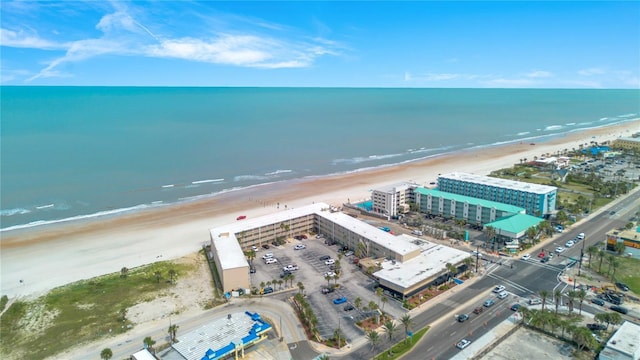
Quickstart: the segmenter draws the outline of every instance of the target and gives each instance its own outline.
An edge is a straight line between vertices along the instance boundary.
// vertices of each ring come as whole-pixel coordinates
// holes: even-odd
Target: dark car
[[[267,249],[271,248],[270,247],[268,244],[264,244],[263,246],[262,244],[262,248]]]
[[[543,263],[545,263],[549,261],[551,259],[547,256],[546,256],[542,258],[541,261]]]
[[[335,291],[335,289],[331,287],[325,287],[324,288],[323,287],[321,291],[324,295],[325,294],[331,293]]]
[[[586,325],[589,330],[594,331],[602,331],[607,329],[607,326],[603,325],[605,324],[590,323]]]
[[[617,287],[621,290],[627,292],[625,291],[629,291],[629,287],[625,284],[620,282],[616,282],[616,287]]]
[[[328,260],[332,257],[328,255],[323,255],[325,256],[321,256],[319,259],[323,261]]]
[[[346,311],[350,311],[354,310],[354,306],[350,304],[348,305],[347,305],[343,308],[345,312]]]
[[[600,306],[604,306],[605,304],[605,302],[601,299],[595,298],[590,301],[595,304]]]
[[[263,293],[265,294],[269,294],[274,292],[273,288],[271,287],[265,287]]]
[[[513,311],[518,311],[521,305],[516,303],[517,304],[513,304],[510,309]]]
[[[622,314],[626,314],[628,313],[628,309],[624,307],[615,305],[610,307],[611,310],[618,312]]]
[[[472,311],[476,314],[479,314],[483,312],[484,310],[484,308],[482,307],[477,307]]]
[[[250,268],[250,273],[256,273],[256,268],[252,266]]]
[[[459,322],[463,322],[465,321],[470,317],[466,314],[462,314],[460,315],[459,315],[457,319],[458,321]]]

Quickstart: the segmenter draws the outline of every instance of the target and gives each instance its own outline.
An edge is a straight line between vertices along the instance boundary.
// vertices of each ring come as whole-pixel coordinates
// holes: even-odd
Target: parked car
[[[294,264],[290,264],[283,267],[283,271],[287,271],[289,272],[294,271],[299,269],[300,268],[296,265]]]
[[[625,284],[621,282],[616,282],[615,285],[621,290],[627,292],[625,291],[629,291],[629,287]]]
[[[329,255],[326,255],[322,256],[318,259],[323,261],[326,260],[327,260],[331,258]]]
[[[251,266],[250,269],[250,273],[256,273],[256,268],[253,266]]]
[[[323,287],[321,291],[324,294],[328,294],[333,292],[336,290],[332,287]]]
[[[470,317],[466,314],[461,314],[457,317],[457,321],[459,322],[463,322],[465,321]]]
[[[332,277],[336,276],[336,273],[332,271],[330,271],[325,273],[324,272],[323,277]]]
[[[306,245],[302,244],[298,244],[294,246],[294,250],[301,250],[306,248]]]
[[[353,305],[349,304],[347,305],[342,309],[345,311],[351,311],[355,309]]]
[[[347,257],[349,257],[353,255],[355,253],[352,251],[349,251],[345,252],[344,256]]]
[[[347,302],[347,298],[343,296],[344,297],[337,298],[333,300],[333,303],[336,304],[341,304]]]
[[[263,294],[269,294],[274,292],[273,288],[271,287],[265,287],[263,290]]]
[[[493,299],[489,299],[484,302],[483,306],[488,307],[490,307],[494,305],[495,304],[495,300]]]
[[[527,254],[523,255],[521,259],[527,261],[525,260],[529,260],[531,258],[530,254]]]
[[[513,311],[518,311],[521,306],[520,304],[516,303],[517,304],[513,304],[510,309]]]
[[[464,349],[471,344],[471,341],[466,339],[461,339],[456,345],[457,348],[461,350]]]
[[[246,215],[241,215],[237,217],[237,220],[243,220],[247,218]]]
[[[589,330],[594,331],[600,331],[605,330],[608,328],[604,324],[590,323],[586,325]]]
[[[251,249],[252,251],[257,252],[258,251],[258,247],[254,246],[252,246]]]
[[[262,248],[267,249],[271,248],[270,247],[268,244],[264,244],[263,243]]]
[[[576,236],[581,240],[584,240],[585,236],[585,233],[580,233]]]
[[[626,315],[628,313],[628,309],[624,307],[616,305],[614,305],[609,308],[612,310]]]
[[[292,273],[288,271],[284,271],[280,274],[280,278],[283,279],[288,275],[289,275]]]
[[[494,294],[495,293],[499,293],[504,291],[505,289],[506,288],[502,285],[499,285],[497,286],[493,289]]]
[[[542,300],[539,298],[531,298],[533,299],[529,299],[529,305],[537,305],[542,303]]]
[[[266,260],[265,258],[265,263],[268,264],[273,264],[278,263],[278,260],[275,258],[267,258]]]
[[[543,258],[547,255],[543,252],[540,252],[537,256],[539,258]]]
[[[593,303],[600,306],[604,306],[605,304],[605,303],[602,299],[596,298],[594,298],[590,301]]]
[[[503,299],[507,297],[508,297],[508,293],[505,291],[503,291],[501,292],[497,295],[498,300],[499,299]]]
[[[471,253],[474,255],[472,256],[481,257],[483,256],[482,253],[478,252],[480,251],[474,250]]]
[[[265,259],[273,258],[273,253],[267,253],[263,255],[262,258],[262,259],[267,260]]]
[[[325,265],[331,265],[335,264],[335,260],[333,259],[329,259],[325,261]]]

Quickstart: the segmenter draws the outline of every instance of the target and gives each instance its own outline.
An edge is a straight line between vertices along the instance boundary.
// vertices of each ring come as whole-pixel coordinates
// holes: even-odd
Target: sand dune
[[[50,225],[1,233],[1,293],[10,296],[35,296],[55,287],[79,280],[117,271],[124,266],[131,268],[156,261],[180,257],[198,250],[209,240],[207,229],[234,221],[239,214],[252,217],[320,201],[338,205],[349,200],[353,202],[368,198],[371,189],[400,181],[414,181],[420,183],[428,183],[436,180],[439,173],[461,171],[482,174],[517,163],[522,159],[574,148],[592,141],[603,142],[640,131],[640,120],[625,124],[579,132],[534,145],[521,143],[451,154],[422,161],[374,170],[317,179],[304,179],[283,183],[271,184],[222,194],[212,198],[121,216]]]

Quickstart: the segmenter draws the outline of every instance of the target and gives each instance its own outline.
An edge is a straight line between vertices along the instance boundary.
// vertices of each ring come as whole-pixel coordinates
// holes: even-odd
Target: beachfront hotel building
[[[628,137],[624,138],[619,138],[614,140],[612,144],[613,148],[617,149],[632,150],[630,151],[636,150],[636,151],[640,150],[640,137]]]
[[[210,230],[211,242],[211,256],[215,262],[224,292],[242,288],[249,288],[249,267],[243,249],[248,251],[251,247],[271,242],[280,237],[290,238],[296,234],[313,233],[322,234],[324,238],[353,250],[358,257],[380,259],[392,262],[394,266],[412,266],[417,275],[409,276],[413,280],[401,279],[383,272],[374,276],[380,279],[381,285],[401,297],[429,286],[441,276],[447,272],[446,263],[457,264],[469,256],[466,252],[440,245],[425,249],[424,240],[402,236],[396,236],[341,212],[325,203],[317,203],[310,205],[286,210],[256,218],[244,220]],[[417,267],[426,267],[417,271]]]
[[[523,214],[526,212],[524,208],[516,206],[483,199],[450,193],[434,189],[420,187],[415,189],[415,200],[421,213],[443,217],[449,219],[464,220],[468,223],[481,226],[485,224],[507,216],[518,214]]]
[[[415,202],[414,191],[419,185],[415,183],[407,182],[403,182],[372,190],[372,211],[376,213],[387,215],[389,217],[396,217],[400,214],[406,213],[410,210],[409,203]]]
[[[454,172],[438,176],[438,189],[444,192],[461,195],[513,205],[524,208],[527,214],[545,218],[555,212],[557,193],[557,188],[552,186],[535,184],[466,173]]]

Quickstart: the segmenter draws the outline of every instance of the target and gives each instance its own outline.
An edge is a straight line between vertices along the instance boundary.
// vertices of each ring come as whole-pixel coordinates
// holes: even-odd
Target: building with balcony
[[[407,213],[410,209],[410,203],[415,202],[414,191],[420,185],[410,182],[403,182],[372,190],[372,211],[378,213],[386,215],[390,217],[396,217],[400,214]]]

